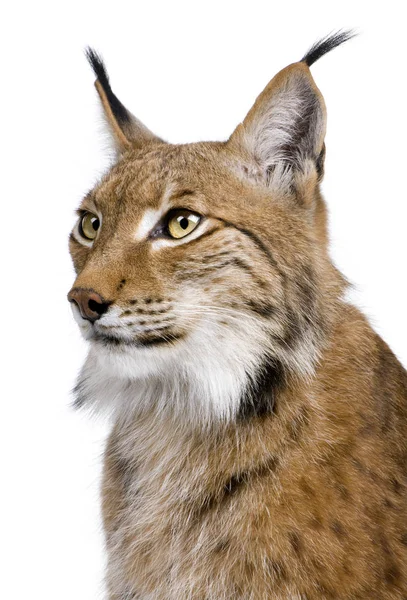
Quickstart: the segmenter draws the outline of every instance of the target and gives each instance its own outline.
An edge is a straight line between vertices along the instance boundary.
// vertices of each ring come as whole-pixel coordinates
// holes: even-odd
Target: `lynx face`
[[[312,374],[322,345],[330,300],[337,297],[342,285],[326,254],[325,213],[318,189],[324,155],[325,107],[306,64],[297,62],[278,74],[260,96],[246,118],[226,143],[203,143],[174,146],[160,141],[129,113],[113,95],[102,62],[91,52],[89,57],[98,77],[96,85],[118,148],[118,161],[97,187],[86,196],[78,212],[79,218],[69,240],[77,277],[69,296],[76,321],[92,347],[77,386],[77,403],[100,401],[107,384],[117,390],[117,404],[127,389],[125,404],[135,409],[156,406],[194,417],[231,419],[251,411],[258,414],[273,408],[271,389],[289,379]]]

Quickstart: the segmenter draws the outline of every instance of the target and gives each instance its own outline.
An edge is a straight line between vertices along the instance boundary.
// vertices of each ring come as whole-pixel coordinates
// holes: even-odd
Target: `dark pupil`
[[[97,231],[100,225],[100,223],[98,218],[93,218],[91,222],[92,226],[95,231]]]
[[[185,230],[187,229],[189,224],[189,220],[185,217],[181,217],[179,221],[179,224],[181,228]]]

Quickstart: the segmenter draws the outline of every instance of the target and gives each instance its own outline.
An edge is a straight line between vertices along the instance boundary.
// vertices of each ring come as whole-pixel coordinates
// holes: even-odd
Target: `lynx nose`
[[[68,300],[76,304],[79,309],[81,317],[93,323],[101,317],[108,309],[110,303],[106,302],[98,293],[91,289],[73,288],[68,295]]]

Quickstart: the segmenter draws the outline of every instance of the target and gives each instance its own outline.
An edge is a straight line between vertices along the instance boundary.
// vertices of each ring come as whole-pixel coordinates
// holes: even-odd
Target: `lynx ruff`
[[[117,153],[117,162],[82,202],[69,245],[78,278],[68,296],[75,318],[91,348],[75,388],[77,406],[109,410],[113,423],[105,454],[102,501],[108,559],[106,585],[109,600],[269,600],[360,599],[407,600],[407,515],[406,474],[407,376],[399,362],[357,309],[343,301],[346,282],[329,258],[326,208],[319,189],[324,164],[325,104],[308,68],[320,57],[352,36],[341,31],[315,44],[302,60],[283,69],[271,81],[227,141],[172,145],[156,137],[122,105],[111,89],[103,62],[92,49],[87,54],[96,76],[96,86]]]

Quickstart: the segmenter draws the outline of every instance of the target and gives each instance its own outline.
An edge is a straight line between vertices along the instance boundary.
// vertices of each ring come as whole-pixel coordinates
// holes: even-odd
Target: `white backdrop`
[[[156,133],[173,143],[226,138],[246,113],[254,99],[277,70],[299,59],[315,40],[339,27],[356,27],[362,35],[320,60],[312,70],[328,106],[327,161],[323,189],[330,208],[333,258],[338,266],[358,288],[352,295],[406,366],[407,362],[406,317],[406,240],[407,204],[405,178],[407,127],[405,98],[406,62],[405,27],[402,2],[341,1],[239,2],[214,1],[96,2],[16,2],[1,8],[1,185],[2,247],[1,338],[2,360],[1,393],[3,411],[1,429],[1,542],[5,549],[1,563],[0,597],[5,599],[96,600],[102,597],[103,552],[99,518],[98,487],[105,426],[71,410],[69,392],[86,350],[72,318],[66,296],[74,277],[66,247],[74,209],[108,164],[92,73],[83,55],[84,45],[91,44],[104,55],[115,91],[121,100]]]

